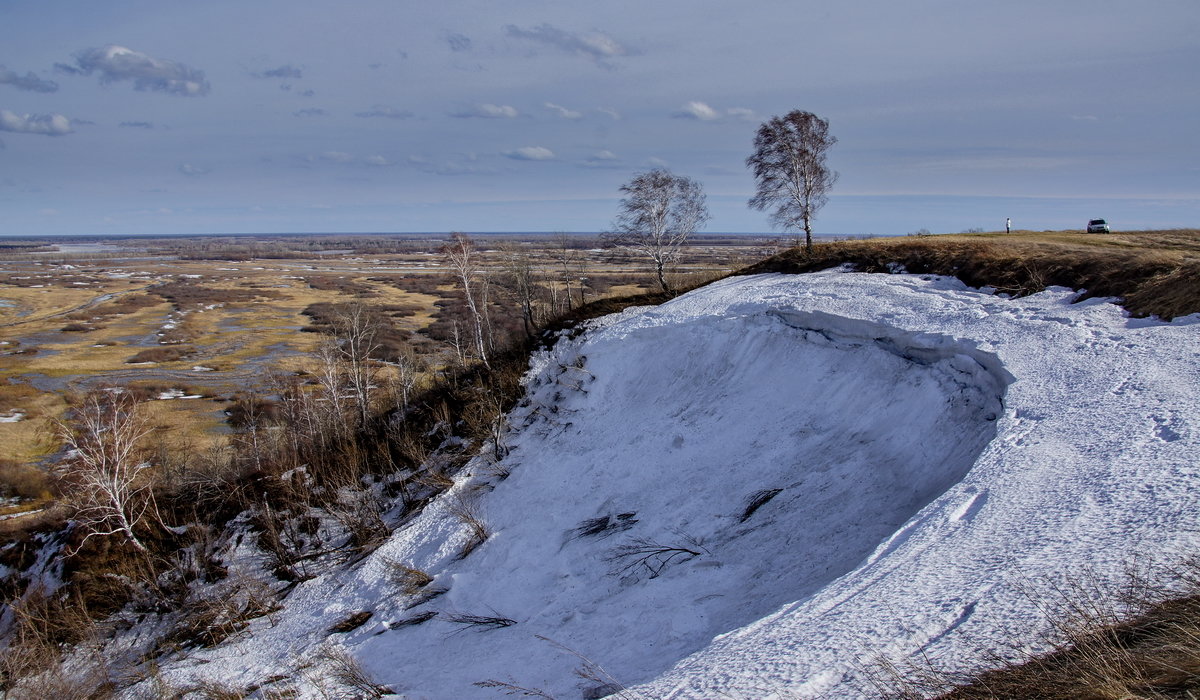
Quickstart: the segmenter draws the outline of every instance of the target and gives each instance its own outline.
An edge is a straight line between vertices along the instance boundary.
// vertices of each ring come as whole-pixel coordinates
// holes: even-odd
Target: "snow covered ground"
[[[829,272],[798,276],[769,275],[725,280],[658,307],[626,310],[534,360],[526,401],[511,414],[504,459],[478,457],[454,486],[356,568],[325,573],[296,587],[280,611],[215,649],[198,651],[162,670],[177,685],[207,679],[248,687],[276,674],[300,678],[319,644],[333,642],[350,651],[376,680],[408,698],[496,698],[504,691],[474,684],[494,680],[564,698],[596,697],[628,685],[628,696],[681,698],[854,697],[870,693],[863,671],[881,656],[897,662],[918,655],[961,668],[977,659],[972,650],[1034,637],[1045,624],[1037,598],[1068,576],[1118,580],[1127,564],[1200,547],[1198,315],[1168,323],[1127,317],[1104,299],[1072,304],[1077,294],[1060,288],[1014,301],[945,278]],[[434,576],[420,595],[404,595],[395,579],[400,564]],[[464,559],[457,556],[469,538],[464,512],[485,523],[491,536]],[[328,628],[362,610],[373,615],[353,632],[329,634]],[[465,624],[465,615],[491,619],[492,624]]]

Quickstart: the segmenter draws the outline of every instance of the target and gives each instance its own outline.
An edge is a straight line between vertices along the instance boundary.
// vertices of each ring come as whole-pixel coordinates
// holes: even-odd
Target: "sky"
[[[761,121],[799,108],[827,119],[837,140],[828,163],[840,176],[814,225],[816,233],[888,235],[1002,228],[1007,217],[1018,230],[1082,228],[1089,218],[1107,218],[1115,230],[1200,226],[1200,89],[1200,4],[1194,0],[965,2],[954,0],[823,2],[686,0],[581,2],[558,0],[414,2],[407,0],[307,1],[3,0],[0,17],[0,235],[469,231],[604,231],[618,212],[621,185],[642,171],[661,166],[699,181],[708,195],[711,232],[770,232],[767,213],[747,208],[755,183],[744,162]]]

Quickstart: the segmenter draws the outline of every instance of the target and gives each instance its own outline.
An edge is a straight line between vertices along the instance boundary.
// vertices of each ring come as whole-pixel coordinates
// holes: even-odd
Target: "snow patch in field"
[[[15,423],[23,420],[26,414],[22,411],[18,410],[10,410],[6,411],[0,411],[0,423]]]
[[[189,395],[181,389],[174,388],[159,393],[156,398],[159,400],[187,399],[198,399],[203,397],[200,395]]]

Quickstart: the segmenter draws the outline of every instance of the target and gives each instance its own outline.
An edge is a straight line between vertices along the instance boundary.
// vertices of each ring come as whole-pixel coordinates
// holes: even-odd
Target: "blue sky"
[[[746,208],[754,184],[744,164],[756,126],[768,117],[801,108],[827,118],[838,140],[829,160],[841,177],[815,223],[817,232],[894,234],[1002,228],[1006,216],[1020,229],[1079,228],[1091,217],[1106,217],[1118,229],[1200,226],[1200,89],[1200,4],[1192,0],[963,2],[959,0],[804,2],[465,0],[442,3],[372,0],[349,2],[4,0],[0,19],[0,235],[332,231],[599,231],[612,223],[621,185],[637,172],[661,165],[700,181],[709,195],[710,231],[769,231],[766,214]]]

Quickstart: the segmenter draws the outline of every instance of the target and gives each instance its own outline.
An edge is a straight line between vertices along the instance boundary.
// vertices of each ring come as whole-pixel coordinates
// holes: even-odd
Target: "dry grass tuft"
[[[384,563],[388,566],[391,581],[397,584],[404,595],[415,595],[427,586],[434,580],[432,576],[426,572],[402,562],[385,558]]]
[[[935,697],[945,700],[983,700],[1036,698],[1040,700],[1187,700],[1200,697],[1200,557],[1184,563],[1166,576],[1167,584],[1155,583],[1143,575],[1131,575],[1123,590],[1115,591],[1076,582],[1056,591],[1051,601],[1043,605],[1052,627],[1039,646],[1056,648],[1040,655],[1029,652],[1030,640],[1014,640],[1013,649],[981,651],[979,662],[992,670],[969,674],[953,673],[927,665],[900,667],[884,662],[871,671],[874,684],[882,697],[913,700]]]
[[[392,689],[377,683],[350,652],[343,647],[327,643],[319,649],[316,659],[324,670],[328,679],[341,688],[352,693],[351,697],[362,699],[375,699],[394,694]],[[325,688],[325,683],[318,682],[319,687]]]
[[[467,527],[468,537],[459,551],[458,558],[462,559],[466,557],[489,538],[492,533],[484,518],[482,507],[478,499],[460,495],[453,498],[447,508],[450,514]]]

